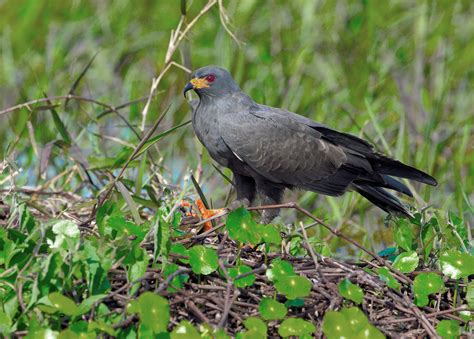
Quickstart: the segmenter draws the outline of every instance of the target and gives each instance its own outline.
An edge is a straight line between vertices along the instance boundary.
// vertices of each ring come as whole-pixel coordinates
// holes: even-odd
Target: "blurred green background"
[[[218,8],[214,7],[194,27],[174,60],[195,68],[210,64],[218,65],[229,69],[243,89],[259,102],[288,109],[340,130],[361,136],[373,142],[379,150],[434,175],[440,183],[436,188],[414,185],[419,194],[418,203],[410,202],[420,208],[430,204],[444,211],[451,210],[472,222],[472,202],[474,198],[474,154],[473,150],[474,114],[474,1],[335,1],[269,1],[241,0],[223,2],[230,20],[229,28],[243,44],[238,45],[222,26]],[[175,28],[181,15],[181,1],[70,1],[0,0],[0,110],[31,100],[49,96],[66,95],[89,61],[96,56],[74,93],[116,106],[148,94],[152,79],[161,70],[171,31]],[[2,158],[24,170],[14,179],[17,186],[36,186],[69,168],[73,162],[58,149],[53,149],[47,172],[39,176],[40,158],[45,145],[59,138],[49,111],[24,109],[0,115],[0,147]],[[98,118],[104,108],[90,103],[58,101],[56,109],[78,146],[91,163],[100,158],[114,158],[125,145],[139,143],[136,136],[114,113]],[[159,142],[156,152],[162,180],[168,183],[190,188],[186,176],[203,164],[201,185],[215,206],[221,207],[230,187],[211,165],[212,161],[202,148],[189,125]],[[356,195],[349,194],[342,198],[326,198],[313,193],[293,192],[285,200],[297,200],[305,207],[354,236],[363,236],[367,241],[384,242],[383,232],[374,234],[380,227],[384,214]],[[159,131],[190,119],[189,108],[181,93],[188,75],[182,70],[173,67],[165,76],[152,103],[147,120],[149,127],[168,106],[169,111]],[[139,130],[144,103],[137,103],[120,111],[126,120]],[[188,22],[201,10],[206,0],[186,1]],[[77,190],[80,178],[61,183],[63,189]],[[6,179],[10,172],[5,171],[0,177],[5,188],[12,183]],[[127,172],[128,179],[136,175],[133,169]],[[92,194],[82,187],[78,194]],[[291,222],[290,212],[283,219]]]

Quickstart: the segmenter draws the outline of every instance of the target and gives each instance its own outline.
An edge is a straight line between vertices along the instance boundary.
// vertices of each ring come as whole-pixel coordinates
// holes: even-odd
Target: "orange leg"
[[[196,199],[196,204],[200,212],[203,219],[207,219],[217,214],[224,212],[225,210],[224,208],[218,209],[207,209],[201,199]],[[211,221],[209,221],[204,224],[204,230],[207,231],[211,229],[212,225]]]
[[[207,209],[201,199],[197,199],[195,202],[198,208],[201,215],[202,220],[207,219],[211,217],[224,211],[226,210],[224,208],[218,209]],[[186,212],[186,216],[197,216],[197,214],[193,212],[192,207],[192,206],[188,201],[182,200],[180,203],[181,206],[190,208],[188,209],[190,210]],[[205,223],[203,227],[204,231],[208,231],[212,228],[212,224],[211,221],[209,221]]]

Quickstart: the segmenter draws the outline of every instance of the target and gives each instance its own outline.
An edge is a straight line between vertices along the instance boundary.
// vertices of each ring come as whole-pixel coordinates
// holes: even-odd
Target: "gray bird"
[[[237,198],[232,207],[251,205],[258,193],[262,205],[281,204],[284,190],[297,188],[332,196],[339,196],[350,190],[355,190],[371,202],[387,212],[410,216],[410,212],[396,197],[385,190],[386,188],[412,196],[410,190],[402,183],[392,177],[408,178],[416,181],[435,186],[437,182],[433,177],[419,170],[376,152],[371,144],[355,136],[337,131],[307,118],[283,109],[258,104],[242,91],[226,70],[215,66],[206,66],[194,72],[190,81],[184,88],[184,94],[193,88],[200,100],[193,108],[192,119],[193,127],[198,138],[208,151],[213,159],[233,172]],[[280,213],[277,209],[263,211],[262,222],[267,224]]]

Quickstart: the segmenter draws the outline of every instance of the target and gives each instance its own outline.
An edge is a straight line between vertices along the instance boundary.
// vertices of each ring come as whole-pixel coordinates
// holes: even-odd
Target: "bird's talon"
[[[201,214],[203,220],[210,218],[217,214],[221,213],[225,211],[225,209],[207,209],[201,199],[196,199],[196,204]],[[212,225],[211,221],[209,221],[205,223],[203,227],[204,231],[208,231],[208,230],[212,229]]]

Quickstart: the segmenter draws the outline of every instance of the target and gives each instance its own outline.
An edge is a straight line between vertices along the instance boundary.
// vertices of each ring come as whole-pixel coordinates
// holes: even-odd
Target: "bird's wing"
[[[259,174],[269,180],[275,182],[302,187],[333,195],[342,194],[350,183],[358,176],[358,172],[348,160],[348,156],[341,147],[323,139],[321,133],[303,123],[296,121],[289,116],[276,112],[264,106],[256,106],[247,111],[230,114],[219,122],[219,126],[222,137],[229,148],[237,158],[244,162]],[[369,165],[362,162],[363,167]]]
[[[437,184],[436,180],[431,176],[422,171],[376,152],[373,145],[368,142],[353,135],[335,130],[323,125],[303,116],[281,109],[272,109],[275,113],[286,117],[294,121],[305,125],[313,129],[321,134],[321,139],[329,142],[342,148],[347,155],[350,154],[356,156],[356,159],[363,158],[367,160],[374,171],[384,175],[390,175],[415,180],[426,184],[435,185]],[[265,110],[270,110],[270,107],[259,105]],[[391,179],[384,178],[385,184]]]

